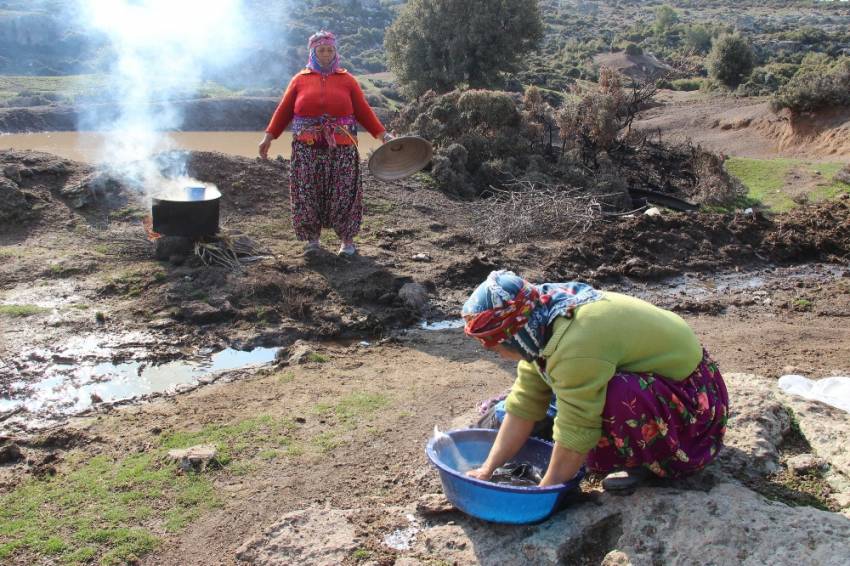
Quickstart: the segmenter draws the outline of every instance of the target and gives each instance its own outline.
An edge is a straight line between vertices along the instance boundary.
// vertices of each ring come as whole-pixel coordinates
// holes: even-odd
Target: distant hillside
[[[358,73],[377,72],[386,70],[382,47],[384,31],[394,19],[394,8],[403,0],[312,0],[287,2],[259,0],[245,0],[245,14],[254,43],[245,50],[245,56],[231,68],[208,74],[208,78],[232,87],[261,86],[280,87],[306,60],[306,43],[309,36],[320,28],[331,29],[340,36],[340,51],[348,68]],[[74,3],[55,0],[0,0],[0,75],[25,75],[38,76],[104,73],[114,59],[104,38],[80,26],[75,17]]]
[[[728,30],[740,30],[753,41],[759,66],[746,93],[765,94],[774,91],[793,74],[806,52],[819,51],[832,56],[850,52],[850,6],[845,2],[809,2],[801,0],[774,0],[767,9],[763,0],[539,0],[547,32],[540,50],[527,58],[526,68],[505,85],[514,90],[531,84],[562,92],[577,78],[594,80],[603,54],[621,52],[630,45],[659,60],[660,64],[685,61],[698,74],[704,74],[703,61],[705,51],[694,51],[695,44],[710,42],[712,36]],[[337,32],[344,65],[357,74],[386,71],[383,36],[404,0],[243,0],[252,40],[240,61],[225,70],[207,70],[204,77],[232,90],[253,89],[256,95],[282,90],[291,75],[306,62],[306,39],[320,27]],[[114,59],[104,39],[82,28],[73,16],[75,0],[0,0],[0,75],[46,76],[105,73]],[[662,31],[655,28],[655,10],[664,3],[676,9],[676,21]]]

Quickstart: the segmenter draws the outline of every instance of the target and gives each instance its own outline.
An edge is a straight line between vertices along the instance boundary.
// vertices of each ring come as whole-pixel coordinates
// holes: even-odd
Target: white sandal
[[[352,243],[353,244],[341,244],[341,245],[338,251],[338,256],[345,256],[349,257],[354,256],[357,252],[356,246]]]

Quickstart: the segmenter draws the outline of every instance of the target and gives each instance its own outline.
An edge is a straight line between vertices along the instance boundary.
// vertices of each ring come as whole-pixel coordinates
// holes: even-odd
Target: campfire
[[[221,230],[219,215],[219,205],[221,194],[214,185],[197,183],[176,188],[174,187],[152,198],[151,213],[141,221],[148,241],[154,243],[156,258],[173,260],[191,255],[197,256],[205,266],[217,265],[236,271],[240,270],[244,264],[259,260],[271,254],[261,249],[258,244],[246,236],[239,234],[231,234]]]

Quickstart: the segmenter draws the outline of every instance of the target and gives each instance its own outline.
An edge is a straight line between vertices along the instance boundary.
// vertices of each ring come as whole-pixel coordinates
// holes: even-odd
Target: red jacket
[[[369,105],[356,79],[344,69],[340,69],[324,78],[319,73],[306,69],[294,76],[284,94],[266,129],[276,140],[292,120],[295,114],[310,117],[319,117],[325,115],[340,117],[353,115],[360,124],[377,139],[386,130]],[[351,138],[343,133],[335,133],[337,145],[352,144]]]

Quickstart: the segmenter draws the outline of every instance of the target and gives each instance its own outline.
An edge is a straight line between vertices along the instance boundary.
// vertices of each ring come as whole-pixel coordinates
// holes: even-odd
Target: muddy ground
[[[363,555],[391,565],[394,553],[380,544],[382,506],[407,503],[439,489],[436,475],[427,470],[423,446],[435,424],[445,427],[470,419],[477,402],[503,390],[511,381],[511,368],[464,338],[459,330],[430,331],[418,328],[418,322],[456,317],[464,296],[494,268],[510,268],[534,280],[584,279],[602,288],[633,293],[678,312],[690,322],[724,371],[754,373],[773,378],[792,371],[816,377],[850,371],[850,199],[803,207],[782,215],[675,213],[604,220],[578,236],[496,246],[480,241],[463,208],[431,188],[424,177],[384,184],[364,172],[367,215],[359,241],[360,256],[337,258],[335,238],[322,236],[328,252],[309,258],[291,233],[285,184],[288,162],[251,160],[210,153],[191,154],[188,167],[194,176],[220,187],[224,234],[249,240],[259,259],[238,270],[204,265],[196,255],[164,251],[148,241],[141,223],[148,210],[133,192],[83,165],[42,153],[0,151],[0,260],[0,305],[32,308],[0,313],[0,400],[23,398],[49,367],[136,360],[150,365],[228,348],[281,347],[277,365],[231,372],[218,382],[185,393],[117,407],[91,399],[92,408],[78,418],[56,420],[48,430],[33,430],[34,419],[56,417],[64,408],[54,406],[35,415],[13,409],[0,416],[5,444],[19,446],[22,456],[0,467],[0,491],[10,491],[29,478],[64,474],[79,456],[105,455],[115,460],[151,449],[163,434],[269,415],[289,418],[288,439],[299,449],[271,458],[259,458],[257,447],[243,445],[235,455],[252,463],[248,473],[227,466],[214,472],[213,483],[223,502],[172,533],[156,522],[145,524],[162,542],[141,560],[145,564],[232,564],[241,542],[285,513],[316,503],[340,508],[371,507],[376,514],[361,521]],[[92,336],[99,347],[82,350],[74,344]],[[30,563],[35,557],[23,551],[12,563]]]

